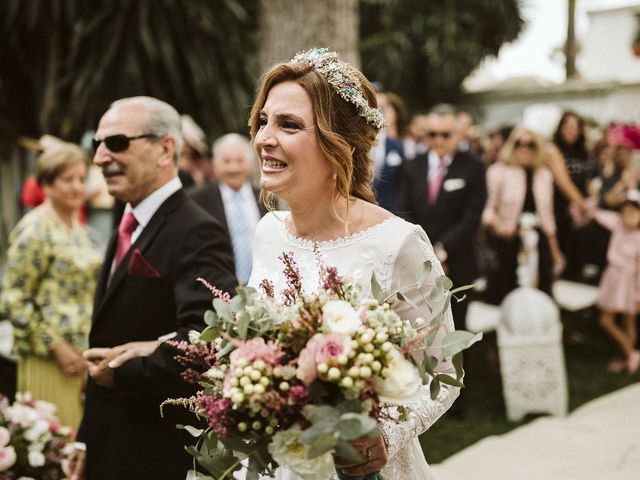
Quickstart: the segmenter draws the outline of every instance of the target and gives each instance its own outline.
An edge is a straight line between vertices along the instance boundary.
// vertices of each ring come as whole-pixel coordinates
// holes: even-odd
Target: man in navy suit
[[[398,131],[399,113],[388,97],[389,93],[377,92],[378,107],[382,110],[386,125],[379,133],[377,139],[378,143],[374,147],[371,153],[374,163],[375,171],[373,188],[379,205],[394,213],[398,213],[398,204],[403,165],[405,158],[403,141],[399,137],[400,132]]]
[[[454,109],[444,105],[436,108],[429,114],[428,125],[429,150],[405,165],[400,206],[401,215],[423,227],[433,244],[435,252],[455,286],[467,285],[476,280],[478,275],[475,251],[475,238],[486,198],[485,170],[482,161],[470,151],[460,151],[457,147],[459,139],[459,131]],[[468,301],[457,302],[451,304],[456,328],[464,328]]]
[[[78,447],[71,458],[68,475],[72,479],[107,480],[149,479],[172,480],[185,477],[193,459],[183,449],[191,440],[184,431],[176,429],[176,423],[194,423],[194,416],[178,408],[166,408],[164,419],[160,415],[159,406],[164,399],[190,396],[194,390],[179,377],[181,368],[173,358],[177,351],[159,340],[171,336],[179,340],[187,338],[189,330],[203,328],[203,314],[211,305],[211,293],[196,281],[201,276],[224,291],[232,291],[236,284],[230,244],[222,226],[187,198],[177,174],[177,161],[181,147],[180,118],[174,108],[162,101],[148,97],[134,97],[114,102],[100,121],[94,142],[95,150],[94,163],[102,168],[110,193],[126,204],[120,227],[110,242],[95,297],[89,350],[84,353],[89,365],[84,417],[78,433],[78,440],[86,445],[86,455]]]
[[[266,210],[259,201],[259,190],[251,183],[256,163],[253,147],[247,138],[237,133],[230,133],[219,138],[213,145],[213,171],[217,182],[208,183],[197,189],[188,192],[192,200],[222,224],[232,242],[237,276],[241,284],[247,284],[251,270],[252,249],[256,226]]]

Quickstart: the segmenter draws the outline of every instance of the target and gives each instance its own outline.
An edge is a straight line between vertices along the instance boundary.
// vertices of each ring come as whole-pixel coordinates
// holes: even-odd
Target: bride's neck
[[[291,214],[289,227],[290,233],[297,237],[314,241],[325,241],[343,236],[348,233],[344,220],[352,219],[360,201],[352,199],[348,207],[347,200],[343,197],[337,197],[332,205],[316,204],[312,202],[308,202],[298,205],[292,204],[290,207]]]

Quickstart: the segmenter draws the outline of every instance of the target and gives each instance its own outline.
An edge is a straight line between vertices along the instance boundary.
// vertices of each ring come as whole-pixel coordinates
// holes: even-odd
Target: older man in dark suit
[[[400,211],[407,219],[422,226],[433,243],[435,252],[456,287],[472,283],[478,275],[474,243],[486,197],[485,171],[481,160],[471,152],[458,150],[459,131],[454,110],[447,106],[439,106],[428,115],[428,126],[429,150],[406,164],[403,176]],[[464,328],[468,300],[460,302],[452,301],[452,310],[456,328]]]
[[[254,150],[247,138],[236,133],[230,133],[219,138],[213,145],[213,172],[217,181],[188,192],[193,201],[219,221],[226,230],[232,242],[237,276],[242,285],[247,283],[251,272],[252,250],[256,227],[261,217],[267,212],[259,200],[259,191],[251,182],[256,163]]]
[[[77,438],[86,444],[86,467],[84,471],[87,480],[166,479],[184,479],[192,461],[183,448],[191,439],[176,427],[177,423],[193,422],[194,417],[176,408],[166,409],[165,419],[160,417],[159,406],[167,397],[191,396],[192,390],[179,376],[180,368],[173,358],[175,350],[160,341],[163,337],[186,338],[190,329],[203,327],[203,314],[211,304],[211,294],[195,280],[201,276],[225,291],[231,291],[236,286],[231,249],[223,227],[188,199],[177,176],[176,163],[181,146],[179,114],[170,105],[151,97],[135,97],[115,102],[101,119],[96,134],[94,163],[102,168],[111,194],[127,204],[117,233],[110,243],[96,293],[89,350],[84,354],[89,363],[89,378],[86,391],[85,413]],[[81,450],[76,450],[70,462],[71,478],[81,478],[85,461]]]

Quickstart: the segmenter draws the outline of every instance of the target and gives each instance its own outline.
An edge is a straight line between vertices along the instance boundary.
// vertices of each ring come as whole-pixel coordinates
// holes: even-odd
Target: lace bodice
[[[286,286],[279,257],[284,252],[292,252],[301,274],[303,290],[310,293],[317,291],[319,283],[318,254],[325,265],[337,267],[339,273],[359,282],[366,291],[369,287],[372,272],[386,291],[396,291],[398,286],[409,285],[415,282],[415,275],[423,261],[430,260],[433,266],[432,276],[442,275],[443,271],[433,252],[429,239],[422,229],[397,217],[391,217],[364,231],[334,240],[316,243],[292,236],[286,229],[287,212],[274,212],[264,216],[257,228],[254,250],[253,271],[248,284],[256,288],[263,279],[268,279],[274,284],[276,299]],[[380,425],[388,448],[389,462],[383,471],[383,478],[393,480],[423,480],[434,478],[423,455],[418,436],[428,429],[452,404],[458,394],[458,388],[444,386],[436,400],[431,400],[428,387],[423,387],[420,399],[412,404],[412,412],[409,419],[401,422],[387,421]],[[420,313],[407,304],[398,302],[391,305],[401,318],[412,320],[429,314],[423,295],[407,293],[413,302],[422,308]],[[439,371],[449,373],[456,372],[450,362],[441,362]],[[448,331],[454,329],[450,308],[445,316],[445,326]],[[279,470],[277,479],[296,479],[291,472]],[[437,305],[432,305],[434,314],[440,311]],[[425,285],[434,283],[427,280]]]

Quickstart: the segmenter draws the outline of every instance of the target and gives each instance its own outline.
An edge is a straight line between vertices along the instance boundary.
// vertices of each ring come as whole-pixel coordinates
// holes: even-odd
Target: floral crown
[[[381,129],[384,124],[384,119],[382,114],[378,109],[372,108],[364,97],[361,88],[361,84],[357,74],[357,70],[347,63],[341,60],[338,52],[332,52],[325,48],[315,48],[307,51],[298,53],[289,63],[307,63],[313,66],[314,69],[323,75],[336,92],[346,101],[355,105],[358,112],[368,123],[377,129]]]

